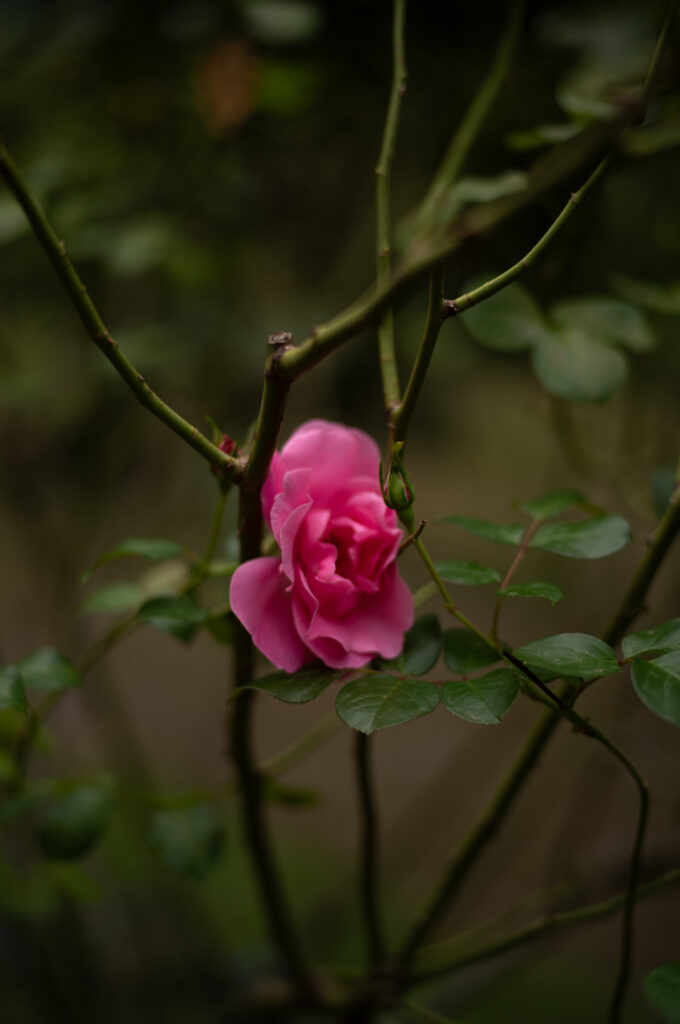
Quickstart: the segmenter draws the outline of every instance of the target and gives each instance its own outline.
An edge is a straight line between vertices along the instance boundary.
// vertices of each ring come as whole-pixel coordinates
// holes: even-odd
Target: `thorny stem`
[[[467,157],[503,85],[518,38],[523,16],[524,0],[513,0],[510,5],[506,26],[500,40],[496,53],[485,80],[475,96],[454,134],[440,166],[414,218],[415,223],[428,229],[433,225],[448,192],[457,180]]]
[[[569,200],[561,212],[541,238],[520,260],[501,274],[478,287],[470,292],[462,294],[455,299],[445,301],[446,316],[455,316],[490,297],[510,284],[523,273],[533,267],[574,214],[579,205],[603,176],[611,160],[610,154],[602,160],[581,187],[570,195]]]
[[[441,327],[446,317],[443,296],[443,285],[444,277],[443,264],[432,269],[430,276],[428,308],[423,333],[419,347],[403,397],[390,416],[395,442],[404,441],[409,427],[412,415],[430,365]]]
[[[361,833],[360,844],[360,900],[367,944],[368,960],[371,967],[375,968],[382,960],[384,945],[379,907],[379,879],[377,837],[377,815],[371,775],[371,738],[361,732],[356,732],[355,747],[357,778],[357,786],[359,797]]]
[[[192,425],[155,394],[145,379],[123,353],[105,325],[68,256],[64,242],[59,239],[4,145],[0,141],[0,173],[30,222],[36,237],[47,254],[88,334],[142,404],[155,416],[179,436],[214,467],[222,472],[234,472],[238,467],[238,461],[222,451]]]
[[[395,147],[402,98],[406,89],[405,39],[404,34],[406,0],[394,0],[392,37],[393,57],[393,77],[379,158],[375,169],[376,185],[376,283],[379,288],[388,285],[391,271],[391,239],[390,196],[391,168]],[[385,409],[390,410],[399,400],[400,392],[394,342],[394,317],[392,307],[387,307],[378,325],[378,340]]]

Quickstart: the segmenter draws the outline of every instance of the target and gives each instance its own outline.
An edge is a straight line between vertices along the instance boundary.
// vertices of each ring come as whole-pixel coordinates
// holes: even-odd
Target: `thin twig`
[[[459,953],[443,963],[417,971],[413,979],[414,983],[430,981],[469,966],[499,955],[552,932],[564,930],[610,916],[619,911],[628,900],[628,893],[621,893],[613,897],[573,910],[548,914],[500,939],[495,939],[475,949]],[[634,893],[636,900],[649,897],[665,887],[680,883],[680,868],[676,868],[636,888]],[[429,956],[440,956],[445,950],[445,942],[421,950],[421,956],[424,961]]]
[[[392,36],[393,60],[393,75],[379,158],[375,169],[376,187],[376,282],[379,288],[387,285],[391,272],[391,219],[390,214],[391,168],[394,153],[402,99],[406,89],[405,39],[404,35],[406,0],[394,0]],[[378,325],[378,339],[385,408],[389,411],[399,401],[400,391],[394,343],[394,317],[392,307],[387,307]]]

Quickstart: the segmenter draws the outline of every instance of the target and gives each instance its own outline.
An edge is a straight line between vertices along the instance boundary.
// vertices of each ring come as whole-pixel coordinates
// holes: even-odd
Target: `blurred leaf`
[[[635,690],[640,698],[652,712],[680,727],[680,649],[675,649],[651,661],[634,661],[632,668],[632,678]]]
[[[292,675],[280,670],[273,672],[250,683],[250,687],[263,691],[280,700],[295,704],[304,703],[316,698],[330,685],[339,679],[342,673],[337,671],[318,666],[313,668],[302,669]]]
[[[544,494],[533,500],[519,503],[518,508],[534,519],[550,519],[560,515],[575,505],[581,505],[585,503],[585,498],[578,492],[571,490],[556,490]]]
[[[17,664],[24,684],[28,688],[48,692],[65,689],[80,685],[82,681],[80,675],[68,660],[53,648],[45,647],[27,656]]]
[[[520,524],[504,524],[472,517],[451,515],[441,517],[439,521],[457,526],[493,542],[514,546],[519,546],[522,540],[525,528]]]
[[[350,727],[369,735],[376,730],[401,724],[432,712],[439,703],[439,690],[437,686],[424,680],[402,679],[386,675],[370,675],[349,683],[340,690],[336,700],[336,711],[341,720]]]
[[[470,672],[501,660],[498,652],[479,638],[465,629],[448,629],[442,635],[444,658],[447,667],[456,674],[466,675]]]
[[[49,857],[56,859],[70,859],[82,856],[90,851],[103,835],[111,813],[112,796],[110,783],[93,781],[74,783],[57,787],[56,793],[39,815],[36,824],[36,835],[43,852]]]
[[[665,467],[657,467],[650,473],[649,482],[654,508],[659,518],[664,514],[673,494],[676,483],[676,469],[672,466]]]
[[[270,777],[266,777],[263,782],[262,791],[263,798],[269,802],[289,807],[298,808],[316,806],[321,802],[322,796],[318,790],[311,788],[284,784]]]
[[[582,126],[571,121],[554,124],[546,124],[538,125],[533,128],[509,133],[505,138],[506,145],[512,150],[521,151],[547,147],[572,138],[582,130]]]
[[[419,618],[405,635],[402,653],[396,658],[385,663],[385,667],[403,675],[416,676],[422,675],[431,669],[438,659],[441,651],[441,626],[437,615],[433,613],[427,613]]]
[[[566,300],[550,308],[550,317],[561,326],[568,329],[574,327],[594,341],[612,345],[620,345],[636,353],[646,352],[655,347],[656,340],[647,321],[638,308],[619,299],[602,297]]]
[[[113,560],[126,557],[140,557],[153,562],[160,562],[180,556],[185,552],[183,546],[173,541],[160,538],[131,538],[121,542],[100,557],[93,563],[92,567],[83,574],[82,583],[86,582],[94,570]]]
[[[441,688],[441,700],[445,707],[456,716],[476,724],[499,724],[519,693],[519,682],[514,672],[504,668],[499,668],[480,678],[456,681],[452,680],[446,681]]]
[[[493,569],[473,562],[458,560],[448,560],[436,564],[436,570],[445,582],[462,585],[483,585],[501,581],[500,573]]]
[[[605,557],[618,551],[631,541],[630,526],[621,516],[601,515],[583,521],[548,523],[540,527],[529,543],[530,548],[544,550],[567,557],[574,558],[595,559]]]
[[[463,324],[476,341],[489,348],[499,351],[516,352],[528,349],[544,341],[549,334],[548,328],[539,309],[527,291],[519,285],[512,284],[464,312]],[[483,281],[475,281],[466,285],[465,291],[470,292]]]
[[[532,669],[560,675],[593,679],[617,673],[621,669],[613,649],[597,637],[580,633],[564,633],[543,638],[522,646],[514,652],[515,656]]]
[[[548,392],[559,398],[575,402],[590,402],[605,401],[623,384],[628,372],[627,359],[619,350],[600,343],[576,326],[545,333],[539,344],[534,346],[531,356],[534,371]]]
[[[218,861],[223,852],[225,835],[223,823],[218,813],[211,804],[195,802],[188,805],[157,811],[152,817],[150,834],[152,842],[159,851],[166,864],[175,870],[196,879],[204,878]]]
[[[674,281],[664,285],[636,280],[621,274],[613,275],[612,283],[616,290],[626,298],[656,312],[673,315],[680,314],[680,280]]]
[[[498,591],[498,594],[507,597],[535,597],[546,598],[553,605],[563,598],[563,591],[557,585],[547,581],[533,581],[519,584],[511,584],[505,588]]]
[[[492,177],[471,177],[459,179],[453,190],[457,199],[463,203],[485,203],[522,191],[528,185],[528,174],[518,170],[508,170]]]
[[[161,631],[166,632],[184,642],[188,642],[194,635],[198,627],[205,622],[209,614],[206,610],[198,605],[195,600],[187,595],[181,596],[170,596],[154,598],[146,602],[138,611],[136,618]]]
[[[645,976],[643,980],[643,988],[648,1002],[665,1020],[669,1024],[680,1024],[680,962],[672,962],[657,968]]]
[[[27,710],[26,694],[20,672],[16,665],[8,665],[0,669],[0,710],[13,709],[24,712]]]
[[[104,586],[88,596],[80,603],[80,609],[84,612],[93,612],[116,613],[136,609],[147,596],[143,587],[140,583],[132,581],[118,581]]]
[[[656,652],[660,653],[680,649],[680,618],[674,618],[647,630],[634,632],[624,637],[622,643],[622,650],[624,657],[635,657],[644,654]]]
[[[311,0],[241,0],[241,7],[248,32],[253,38],[265,44],[282,46],[303,44],[313,39],[319,32],[322,24],[321,11]]]

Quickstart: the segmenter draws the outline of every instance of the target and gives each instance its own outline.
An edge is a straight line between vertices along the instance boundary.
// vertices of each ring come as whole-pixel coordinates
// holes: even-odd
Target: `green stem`
[[[448,1017],[410,998],[408,999],[402,999],[400,1005],[410,1013],[414,1017],[426,1024],[462,1024]]]
[[[553,932],[563,930],[608,917],[619,911],[629,901],[627,892],[593,904],[568,911],[546,915],[506,936],[467,952],[459,953],[444,963],[418,971],[413,980],[417,983],[430,981],[469,966],[492,958]],[[680,883],[680,868],[676,868],[636,888],[634,894],[636,900],[650,896],[669,885]],[[442,955],[445,943],[422,949],[422,957]]]
[[[342,723],[334,711],[323,718],[308,732],[298,739],[294,741],[281,752],[261,765],[261,773],[266,776],[275,776],[284,774],[302,762],[342,728]]]
[[[542,520],[535,518],[530,524],[524,534],[522,541],[514,559],[500,585],[499,591],[503,591],[510,583],[514,576],[516,571],[523,560],[528,549],[529,543],[541,521]],[[496,600],[494,608],[490,633],[491,638],[498,643],[498,632],[499,620],[503,599],[503,594],[499,593]]]
[[[471,291],[445,303],[447,316],[455,316],[490,297],[509,285],[523,273],[534,266],[574,214],[579,205],[603,176],[611,160],[611,156],[607,156],[598,165],[582,186],[575,192],[571,193],[569,200],[559,215],[540,239],[520,260],[501,274]]]
[[[384,946],[379,908],[379,883],[376,806],[371,777],[371,738],[358,731],[355,740],[355,748],[357,772],[357,786],[359,798],[361,830],[360,883],[361,904],[370,966],[375,968],[382,961]]]
[[[110,334],[68,257],[64,242],[59,239],[4,145],[0,142],[0,173],[30,222],[36,237],[48,256],[88,334],[142,404],[155,416],[179,436],[213,466],[223,472],[235,472],[239,467],[239,461],[222,451],[192,425],[155,394],[142,375],[126,357]]]
[[[430,278],[428,308],[422,337],[403,398],[392,413],[391,419],[394,435],[394,441],[401,441],[405,440],[415,406],[429,368],[441,327],[446,317],[443,298],[443,288],[444,276],[443,265],[439,265],[431,271]]]
[[[317,326],[301,344],[291,348],[283,354],[275,372],[283,379],[292,381],[315,366],[346,342],[353,338],[369,324],[378,322],[385,310],[404,298],[418,280],[431,269],[451,255],[472,238],[486,233],[560,183],[577,168],[567,161],[563,166],[557,158],[550,166],[537,172],[523,192],[494,201],[473,206],[441,239],[423,241],[401,261],[385,285],[374,285],[367,294],[325,323]],[[623,121],[604,127],[602,137],[580,157],[580,166],[610,150],[623,131]],[[564,211],[558,217],[559,224],[548,231],[528,257],[534,259],[541,255],[547,245],[572,215]],[[521,262],[508,272],[512,276],[495,280],[489,294],[499,290],[525,269]],[[574,207],[595,182],[589,178],[583,188],[573,195],[567,208]],[[451,316],[457,311],[450,302],[448,311]]]
[[[476,140],[504,82],[518,38],[523,16],[524,0],[515,0],[510,5],[506,25],[487,76],[466,112],[450,143],[442,162],[415,216],[415,222],[428,228],[433,225],[448,192],[458,178],[469,153]]]
[[[379,158],[375,169],[376,185],[376,283],[380,289],[388,284],[391,272],[391,237],[390,192],[391,167],[394,153],[402,99],[406,89],[406,73],[404,32],[406,0],[394,0],[392,37],[393,57],[393,77]],[[378,325],[378,339],[385,408],[389,411],[399,400],[400,392],[394,342],[394,317],[392,308],[388,306]]]

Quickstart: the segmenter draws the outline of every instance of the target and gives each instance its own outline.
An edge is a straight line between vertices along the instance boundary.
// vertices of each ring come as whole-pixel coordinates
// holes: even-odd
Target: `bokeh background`
[[[373,177],[390,78],[390,4],[379,0],[88,1],[4,0],[0,3],[0,131],[67,246],[113,336],[158,392],[192,422],[244,439],[256,414],[267,335],[287,329],[298,339],[361,294],[373,279]],[[79,863],[44,859],[29,828],[6,827],[0,874],[0,1018],[4,1021],[196,1022],[236,1019],[239,992],[273,965],[228,789],[223,723],[230,653],[203,630],[189,646],[149,628],[123,642],[55,712],[31,766],[33,779],[111,774],[122,786],[110,826],[99,848]],[[680,216],[677,49],[671,53],[643,152],[630,146],[527,282],[542,309],[563,298],[611,294],[637,303],[656,345],[629,358],[627,382],[605,403],[570,404],[547,394],[525,356],[477,345],[461,320],[446,323],[414,423],[409,458],[423,519],[447,513],[518,519],[510,503],[556,487],[577,487],[593,502],[631,520],[635,544],[604,562],[578,563],[536,552],[526,578],[552,578],[566,593],[559,607],[519,601],[505,612],[504,634],[517,644],[553,631],[601,631],[657,519],[659,496],[677,457]],[[0,192],[0,658],[7,664],[48,643],[76,658],[111,622],[110,616],[83,612],[82,573],[124,537],[170,537],[199,552],[205,545],[216,498],[215,480],[199,458],[140,407],[87,337],[8,191]],[[449,930],[472,926],[509,907],[511,925],[546,907],[602,897],[622,889],[634,822],[635,794],[612,760],[566,728],[553,743],[497,842],[478,864]],[[502,172],[526,170],[569,126],[608,115],[647,64],[664,4],[530,2],[516,59],[465,170],[475,197]],[[454,719],[444,711],[376,736],[386,914],[396,940],[452,849],[503,774],[538,711],[519,702],[501,727],[476,727]],[[272,805],[277,847],[310,948],[326,963],[357,964],[362,952],[353,890],[357,832],[348,729],[287,775],[288,805]],[[394,219],[399,225],[423,194],[458,120],[485,75],[505,14],[505,3],[452,4],[412,3],[408,18],[409,80],[394,169]],[[456,976],[431,994],[439,1008],[471,1023],[603,1020],[618,947],[617,922],[605,922]],[[650,876],[679,863],[678,733],[643,708],[623,674],[592,688],[582,706],[630,754],[652,786],[653,808],[645,871]],[[282,434],[313,415],[341,420],[385,438],[374,336],[369,329],[293,388]],[[172,871],[149,840],[149,794],[209,793],[227,822],[224,851],[201,880]],[[447,269],[448,290],[517,261],[543,232],[579,179],[547,195],[488,237],[470,241]],[[641,904],[629,1022],[657,1020],[641,998],[641,975],[678,955],[678,894],[670,891]],[[302,708],[261,700],[257,744],[263,758],[271,757],[333,708],[329,694]],[[477,559],[505,571],[508,551],[434,524],[427,537],[436,556]],[[674,550],[653,588],[642,626],[679,613],[678,550]],[[396,337],[403,376],[417,346],[427,299],[421,290],[398,312]],[[487,622],[494,596],[476,589],[459,597],[470,617]],[[100,570],[99,581],[130,579],[140,566],[117,562]],[[410,553],[403,569],[415,588],[426,581]],[[220,545],[230,543],[231,508]]]

